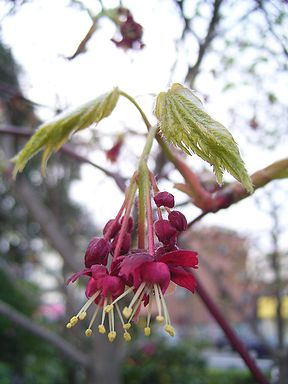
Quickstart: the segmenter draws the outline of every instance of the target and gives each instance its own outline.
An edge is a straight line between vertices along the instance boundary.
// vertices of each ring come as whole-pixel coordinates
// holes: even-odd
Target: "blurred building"
[[[233,324],[239,324],[256,317],[256,297],[260,287],[258,283],[249,280],[246,268],[248,253],[248,244],[247,239],[233,231],[217,227],[208,227],[194,230],[188,233],[183,240],[183,248],[190,249],[197,251],[199,255],[199,269],[195,272],[200,280],[228,321]],[[216,323],[205,307],[197,294],[193,295],[184,289],[177,288],[173,295],[167,297],[168,306],[174,310],[171,313],[172,320],[179,328],[192,325],[203,327]]]

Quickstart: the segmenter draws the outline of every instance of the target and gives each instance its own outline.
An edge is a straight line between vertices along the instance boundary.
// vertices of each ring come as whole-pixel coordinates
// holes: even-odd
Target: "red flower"
[[[123,143],[123,137],[121,134],[116,141],[110,149],[106,151],[106,158],[112,162],[110,163],[115,163],[117,160],[119,156]]]
[[[123,276],[127,283],[132,281],[135,288],[138,288],[143,281],[149,284],[159,284],[163,293],[165,292],[170,282],[171,281],[193,292],[194,292],[196,285],[192,272],[186,269],[187,267],[198,268],[198,262],[197,253],[189,250],[175,250],[161,255],[156,259],[151,255],[147,253],[136,253],[125,256],[120,264],[120,269],[119,276]]]
[[[174,330],[171,323],[166,303],[164,298],[164,294],[168,286],[171,281],[180,286],[194,292],[196,283],[192,273],[188,268],[198,268],[198,262],[197,253],[189,250],[175,250],[161,255],[156,258],[148,253],[144,252],[134,253],[123,257],[119,264],[120,267],[118,275],[124,278],[127,285],[131,286],[135,293],[128,307],[124,307],[123,314],[128,320],[127,326],[139,310],[142,302],[146,305],[148,304],[148,311],[146,327],[143,329],[146,336],[150,335],[151,331],[150,326],[152,300],[155,298],[158,311],[157,321],[161,322],[165,321],[164,330],[172,336],[174,336]],[[128,289],[124,294],[114,300],[107,309],[107,311],[111,310],[118,300],[128,293]]]
[[[88,299],[88,300],[80,310],[77,315],[73,316],[67,326],[68,329],[77,324],[78,320],[84,320],[86,317],[88,308],[94,303],[96,307],[93,314],[89,325],[85,332],[86,336],[92,336],[92,326],[100,309],[102,308],[102,316],[100,324],[98,326],[98,331],[103,334],[107,332],[104,324],[107,312],[108,313],[109,329],[108,338],[110,342],[114,341],[116,337],[114,322],[114,316],[113,305],[108,312],[105,308],[111,306],[112,301],[122,295],[125,289],[125,283],[122,278],[114,274],[117,268],[117,263],[111,267],[111,271],[110,273],[104,265],[92,265],[91,268],[86,268],[76,273],[69,279],[67,283],[74,282],[82,275],[90,276],[85,293]],[[125,328],[124,337],[125,341],[130,341],[131,337]],[[123,325],[124,322],[120,311],[116,304],[117,311]]]

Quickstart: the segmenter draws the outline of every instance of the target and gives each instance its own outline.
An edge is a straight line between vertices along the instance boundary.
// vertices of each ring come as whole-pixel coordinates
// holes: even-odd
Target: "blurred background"
[[[125,100],[120,100],[113,115],[95,127],[73,137],[65,151],[60,151],[49,160],[45,179],[41,174],[39,156],[31,160],[22,175],[12,180],[10,159],[17,153],[40,123],[69,107],[75,107],[116,86],[135,97],[153,123],[154,97],[174,82],[182,83],[197,91],[209,113],[232,131],[250,174],[287,156],[288,78],[287,70],[288,46],[288,5],[286,0],[148,0],[144,1],[82,0],[0,0],[0,341],[0,384],[105,383],[217,384],[256,383],[247,369],[197,295],[178,289],[167,300],[177,335],[171,341],[159,331],[147,340],[137,329],[129,346],[119,340],[111,345],[100,335],[87,339],[84,335],[85,325],[66,330],[65,323],[83,304],[84,286],[67,287],[65,283],[68,276],[81,268],[88,241],[101,232],[103,224],[117,213],[123,198],[123,188],[133,172],[145,138],[145,127],[138,114]],[[185,247],[198,251],[200,264],[197,275],[270,382],[283,384],[288,382],[287,328],[288,310],[288,234],[287,210],[288,185],[286,179],[272,182],[237,204],[197,221],[185,236]],[[202,213],[185,194],[174,188],[182,179],[156,145],[152,152],[151,165],[162,188],[174,192],[177,203],[190,222]],[[186,160],[209,192],[217,188],[210,168],[192,156]],[[224,182],[233,181],[227,174]]]

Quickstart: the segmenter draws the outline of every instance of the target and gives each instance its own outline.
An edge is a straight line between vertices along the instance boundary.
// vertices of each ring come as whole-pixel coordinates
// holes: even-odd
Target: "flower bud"
[[[178,248],[175,244],[170,244],[163,246],[158,247],[155,252],[155,256],[156,260],[161,256],[169,252],[178,250]]]
[[[175,211],[177,210],[170,212],[168,216],[169,221],[174,228],[175,228],[179,231],[184,231],[186,230],[188,226],[186,218],[180,211]]]
[[[128,220],[128,222],[126,230],[129,234],[130,233],[133,231],[134,227],[134,221],[132,217],[130,216]],[[120,221],[121,226],[123,223],[123,221],[124,217],[122,217]]]
[[[97,264],[101,264],[106,265],[107,263],[108,256],[110,249],[111,246],[109,241],[102,238],[95,237],[89,242],[85,255],[85,264],[86,268],[90,268],[93,265]]]
[[[103,235],[105,235],[108,231],[109,233],[109,239],[114,238],[119,231],[121,227],[121,224],[117,221],[116,223],[115,219],[112,219],[108,221],[104,227],[103,231]]]
[[[174,202],[174,196],[170,193],[165,191],[163,192],[158,192],[154,197],[154,201],[158,208],[159,207],[164,206],[164,207],[173,208],[175,203]]]
[[[177,232],[175,228],[171,225],[171,223],[167,220],[159,219],[161,220],[158,220],[154,223],[156,236],[157,236],[159,241],[166,245],[167,244],[171,244],[171,242],[175,244],[176,240],[176,236]]]
[[[131,245],[131,234],[129,233],[125,233],[121,247],[120,251],[120,255],[123,255],[129,252]],[[111,252],[114,253],[117,243],[119,239],[119,234],[117,234],[112,242],[111,247]]]

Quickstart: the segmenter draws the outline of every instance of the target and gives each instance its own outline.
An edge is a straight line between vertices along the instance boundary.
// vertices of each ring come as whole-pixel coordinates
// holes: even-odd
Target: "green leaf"
[[[194,153],[212,165],[217,179],[218,183],[222,184],[223,174],[225,169],[242,184],[248,192],[253,193],[253,187],[238,149],[237,144],[228,130],[221,124],[213,119],[203,110],[203,106],[199,98],[190,90],[179,84],[174,84],[167,92],[163,92],[158,95],[156,102],[155,114],[158,119],[160,129],[164,137],[170,142],[185,152],[190,155]]]
[[[45,173],[46,163],[52,153],[57,151],[69,138],[73,133],[86,128],[110,115],[116,106],[119,96],[119,88],[114,88],[111,92],[103,94],[95,99],[71,111],[65,112],[55,117],[52,121],[42,124],[39,128],[22,149],[12,160],[15,164],[14,171],[14,177],[23,170],[29,159],[41,150],[44,150],[41,164],[42,172]]]

